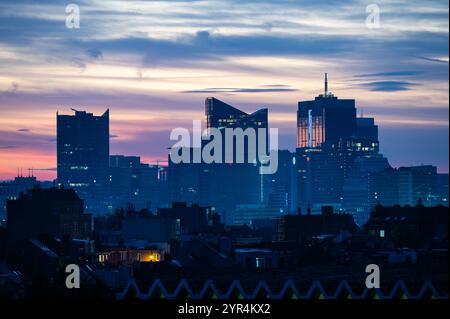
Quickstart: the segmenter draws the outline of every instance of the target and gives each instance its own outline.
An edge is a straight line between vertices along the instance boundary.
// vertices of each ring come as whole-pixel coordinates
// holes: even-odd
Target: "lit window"
[[[256,268],[262,268],[264,263],[263,264],[264,259],[260,257],[257,257],[256,260]]]
[[[145,262],[159,262],[161,258],[159,253],[157,252],[147,252],[140,255],[140,261]]]
[[[380,238],[384,238],[385,236],[385,231],[384,230],[380,230]]]

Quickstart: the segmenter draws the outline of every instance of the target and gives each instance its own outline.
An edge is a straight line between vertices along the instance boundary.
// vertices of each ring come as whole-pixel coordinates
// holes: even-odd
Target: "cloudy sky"
[[[100,114],[110,108],[111,154],[141,155],[147,162],[165,161],[168,147],[174,143],[169,140],[170,130],[176,127],[192,127],[192,119],[203,119],[205,97],[214,96],[249,112],[265,107],[269,107],[270,125],[280,129],[280,147],[294,150],[297,101],[312,99],[323,90],[323,72],[329,72],[330,89],[340,98],[355,98],[360,113],[375,117],[380,129],[381,149],[393,166],[429,164],[437,165],[440,172],[448,172],[449,94],[448,1],[421,0],[357,1],[285,0],[145,1],[82,0],[74,1],[46,0],[34,1],[17,0],[0,2],[0,179],[13,178],[19,168],[35,167],[38,178],[55,178],[56,157],[55,134],[56,112],[71,114],[70,107]],[[80,28],[66,28],[66,6],[72,2],[80,8]],[[366,27],[366,6],[373,3],[380,7],[380,28]]]

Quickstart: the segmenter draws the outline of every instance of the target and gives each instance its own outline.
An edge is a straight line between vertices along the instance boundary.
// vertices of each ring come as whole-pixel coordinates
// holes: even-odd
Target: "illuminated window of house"
[[[380,230],[380,238],[384,238],[385,236],[385,231],[384,230]]]
[[[100,254],[98,257],[99,262],[102,263],[106,262],[108,259],[108,255],[104,254]]]
[[[140,259],[141,262],[159,262],[160,260],[160,254],[157,252],[148,252],[141,254]]]

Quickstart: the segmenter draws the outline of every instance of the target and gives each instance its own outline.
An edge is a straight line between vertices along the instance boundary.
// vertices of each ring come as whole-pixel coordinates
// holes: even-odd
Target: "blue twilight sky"
[[[280,0],[244,1],[231,0],[203,1],[131,1],[95,0],[63,1],[56,0],[34,1],[0,1],[0,179],[14,177],[18,167],[43,169],[36,174],[42,178],[54,178],[56,165],[55,144],[55,112],[69,113],[72,107],[98,113],[111,108],[111,153],[116,154],[141,155],[148,163],[166,159],[170,130],[176,127],[191,127],[193,119],[203,119],[205,97],[214,96],[249,112],[265,106],[269,108],[271,127],[279,127],[281,148],[294,149],[297,101],[312,99],[323,90],[323,72],[329,72],[330,89],[340,98],[355,98],[361,114],[375,117],[380,129],[381,149],[393,166],[428,164],[436,165],[443,172],[448,172],[449,94],[448,68],[449,12],[448,1],[419,0],[361,1]],[[66,6],[71,3],[78,5],[80,12],[80,28],[66,28]],[[375,3],[380,10],[380,28],[368,28],[366,7]]]

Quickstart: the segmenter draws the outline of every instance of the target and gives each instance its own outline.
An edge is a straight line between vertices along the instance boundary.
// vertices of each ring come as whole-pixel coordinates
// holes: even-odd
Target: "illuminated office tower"
[[[297,206],[304,212],[309,209],[315,212],[319,212],[322,206],[333,206],[336,211],[345,211],[364,217],[370,210],[370,204],[368,185],[368,174],[381,171],[389,167],[387,160],[379,152],[378,129],[373,118],[357,117],[357,113],[354,99],[339,99],[328,91],[328,83],[327,74],[325,74],[325,92],[317,97],[312,101],[302,101],[298,103],[296,167],[297,171]]]
[[[330,92],[328,92],[328,83],[327,74],[325,74],[325,92],[311,101],[302,101],[298,103],[297,122],[297,148],[316,148],[320,147],[325,143],[335,143],[342,139],[350,138],[356,131],[356,111],[354,99],[339,99]]]

